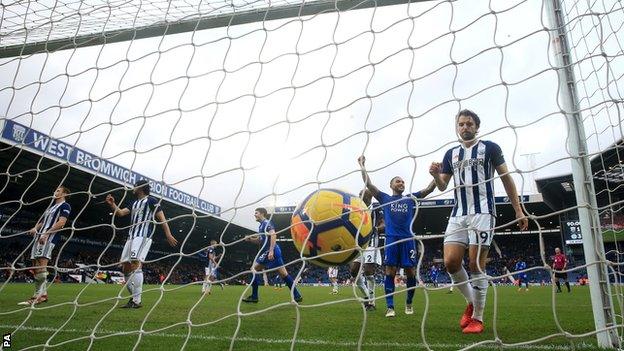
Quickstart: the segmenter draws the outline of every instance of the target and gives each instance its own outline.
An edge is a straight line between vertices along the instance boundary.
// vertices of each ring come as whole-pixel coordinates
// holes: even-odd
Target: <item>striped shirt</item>
[[[51,229],[54,224],[58,221],[60,217],[68,218],[70,214],[71,210],[71,206],[67,202],[63,201],[63,202],[52,204],[44,213],[43,218],[41,222],[42,225],[38,232],[39,236],[40,235]],[[60,237],[56,237],[56,233],[51,233],[48,238],[48,241],[56,243]]]
[[[215,264],[212,259],[216,259],[216,255],[215,248],[213,247],[208,247],[206,251],[206,255],[207,257],[208,263],[206,267],[210,268],[214,268],[216,266],[216,262]]]
[[[151,238],[155,230],[155,214],[161,211],[160,206],[157,199],[151,196],[147,196],[142,199],[137,200],[133,202],[131,212],[131,226],[129,232],[129,239],[137,237],[144,237]]]
[[[495,215],[494,189],[493,178],[496,167],[505,163],[501,148],[493,142],[480,140],[472,146],[466,149],[462,144],[447,151],[444,157],[441,173],[453,175],[455,204],[452,213],[452,217],[483,213]]]
[[[378,203],[376,202],[370,205],[371,213],[371,218],[373,225],[373,230],[371,234],[371,238],[368,247],[371,248],[379,248],[379,233],[376,228],[382,220],[384,215],[383,207]]]

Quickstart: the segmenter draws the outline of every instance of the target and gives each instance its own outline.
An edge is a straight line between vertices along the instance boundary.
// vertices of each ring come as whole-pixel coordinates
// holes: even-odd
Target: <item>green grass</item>
[[[366,317],[362,350],[403,350],[425,349],[421,328],[427,295],[429,303],[424,327],[426,342],[434,349],[457,349],[483,340],[494,340],[493,321],[494,306],[493,289],[489,290],[486,312],[486,331],[481,335],[462,335],[457,322],[464,307],[464,300],[458,292],[446,295],[446,290],[432,291],[417,290],[414,302],[416,313],[410,317],[403,313],[405,294],[401,292],[396,296],[397,318],[389,319],[384,318],[385,302],[379,299],[377,311],[365,313],[356,301],[335,302],[353,297],[353,289],[343,287],[338,295],[330,295],[327,287],[302,287],[304,301],[301,308],[289,305],[289,289],[278,290],[268,287],[260,287],[260,303],[240,306],[241,318],[237,314],[238,301],[245,288],[240,286],[215,287],[211,295],[200,300],[200,286],[165,286],[166,292],[162,293],[159,286],[145,286],[142,309],[128,310],[118,308],[127,301],[127,292],[118,285],[55,284],[48,289],[50,302],[32,308],[15,305],[31,295],[33,284],[6,284],[0,292],[0,333],[12,333],[13,349],[43,349],[46,343],[56,350],[130,350],[137,344],[137,350],[178,350],[186,343],[185,350],[222,350],[230,348],[231,339],[239,327],[233,350],[288,350],[299,320],[295,350],[355,350]],[[552,307],[552,292],[550,287],[536,287],[527,292],[517,292],[514,287],[497,287],[498,302],[497,335],[505,343],[522,342],[558,333]],[[573,335],[593,331],[593,322],[588,287],[574,287],[572,294],[564,293],[555,295],[557,317],[562,328]],[[569,349],[571,339],[557,336],[537,344],[537,349]],[[591,349],[595,347],[595,336],[573,339],[577,347]],[[115,299],[120,292],[123,298]]]
[[[603,242],[608,242],[623,241],[624,239],[624,230],[618,231],[610,230],[606,230],[604,231],[603,232]]]

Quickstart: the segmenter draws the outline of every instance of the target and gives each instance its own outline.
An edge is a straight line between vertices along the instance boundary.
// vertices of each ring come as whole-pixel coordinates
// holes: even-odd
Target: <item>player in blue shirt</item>
[[[515,213],[518,227],[523,231],[528,225],[528,220],[524,215],[518,196],[514,181],[509,172],[500,147],[491,141],[479,140],[477,136],[480,125],[480,119],[477,114],[469,110],[461,110],[456,117],[456,132],[460,139],[460,145],[454,146],[446,152],[442,163],[433,162],[429,170],[439,190],[445,191],[452,177],[454,184],[455,204],[446,229],[444,243],[444,261],[447,271],[468,303],[459,323],[464,334],[483,333],[483,318],[488,286],[485,266],[495,226],[494,172],[498,173]],[[462,263],[467,248],[472,281],[472,287],[466,283],[468,276]]]
[[[393,294],[395,289],[395,278],[398,267],[403,268],[407,279],[406,284],[408,290],[405,310],[405,314],[413,314],[412,302],[417,280],[415,271],[417,251],[413,238],[412,225],[416,215],[416,203],[414,198],[423,198],[430,194],[435,188],[435,183],[431,182],[426,188],[409,196],[404,196],[405,186],[403,179],[397,175],[390,180],[390,187],[392,191],[392,196],[380,191],[371,181],[365,167],[365,157],[361,155],[358,159],[361,169],[361,174],[367,188],[384,209],[385,237],[385,250],[384,261],[386,277],[384,283],[387,307],[386,317],[395,317]]]
[[[434,287],[438,288],[438,282],[439,270],[435,264],[432,264],[432,265],[429,272],[429,277]]]
[[[522,291],[522,285],[524,282],[525,286],[525,291],[529,291],[529,284],[527,272],[517,273],[518,287],[518,291]],[[515,271],[521,271],[526,269],[527,265],[525,261],[520,258],[519,258],[515,265]]]
[[[252,289],[252,295],[242,299],[243,302],[254,303],[258,303],[258,287],[262,279],[260,272],[265,269],[275,269],[286,284],[291,289],[295,302],[299,303],[303,300],[297,288],[293,286],[294,282],[293,278],[289,275],[285,267],[282,256],[280,247],[277,243],[277,237],[274,225],[268,218],[268,211],[264,208],[256,208],[254,214],[256,221],[260,223],[258,233],[247,237],[245,240],[258,243],[260,246],[260,250],[255,261],[253,266]]]
[[[70,190],[64,186],[59,186],[55,191],[53,195],[54,200],[34,227],[29,232],[34,238],[30,257],[33,264],[35,287],[34,295],[29,299],[18,304],[21,305],[35,305],[48,301],[46,282],[48,273],[47,268],[48,263],[52,256],[52,252],[61,237],[56,233],[64,227],[71,212],[71,206],[65,201],[66,197],[70,194]]]
[[[131,210],[126,207],[121,208],[117,205],[113,196],[109,194],[106,198],[106,202],[111,208],[115,216],[122,217],[127,215],[131,215],[131,225],[129,229],[129,235],[123,249],[121,257],[122,269],[126,283],[126,287],[132,296],[128,303],[121,308],[138,308],[142,307],[141,302],[143,279],[142,263],[146,258],[152,243],[151,237],[155,231],[155,223],[159,223],[163,229],[168,242],[172,247],[176,246],[178,242],[172,235],[165,216],[159,204],[158,200],[150,195],[150,186],[147,180],[143,180],[136,181],[133,192],[136,199],[131,206]]]

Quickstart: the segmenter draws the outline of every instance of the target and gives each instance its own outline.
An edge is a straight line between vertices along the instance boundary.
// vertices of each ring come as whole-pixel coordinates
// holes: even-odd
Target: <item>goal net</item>
[[[624,297],[621,289],[623,244],[622,98],[624,9],[620,1],[524,0],[494,1],[330,1],[261,0],[147,1],[4,1],[0,7],[0,331],[5,337],[2,349],[140,349],[165,346],[172,349],[386,349],[390,347],[425,349],[488,349],[492,348],[581,349],[620,346]],[[364,154],[371,181],[386,194],[392,177],[402,176],[407,194],[418,191],[430,184],[429,164],[442,161],[447,150],[458,145],[455,116],[463,109],[473,110],[482,118],[478,137],[499,144],[530,227],[519,232],[508,193],[496,174],[493,189],[497,210],[495,236],[485,272],[489,285],[482,335],[464,336],[457,324],[466,303],[445,271],[442,248],[447,223],[462,184],[420,199],[412,229],[418,247],[414,315],[403,314],[405,287],[397,279],[395,321],[385,319],[384,272],[377,267],[377,312],[363,309],[364,298],[354,286],[347,266],[339,267],[340,294],[330,296],[326,272],[296,251],[290,237],[290,213],[308,194],[322,188],[341,189],[354,195],[364,188],[357,159]],[[143,309],[120,309],[130,297],[124,285],[135,276],[122,273],[120,258],[133,224],[105,203],[111,193],[121,208],[134,206],[133,184],[146,178],[178,246],[168,245],[162,224],[149,219],[140,223],[155,227],[153,242],[143,266]],[[254,213],[258,207],[269,208],[287,270],[305,299],[297,304],[287,289],[279,289],[276,269],[267,269],[265,281],[258,303],[244,304],[259,249],[244,239],[259,228]],[[29,233],[54,203],[53,192],[60,186],[69,187],[71,212],[47,263],[47,303],[16,304],[32,296],[38,273],[30,257],[38,237]],[[554,269],[552,257],[557,246],[568,257],[565,269]],[[204,273],[212,256],[220,274]],[[553,273],[560,282],[562,294],[554,283]],[[565,280],[573,286],[567,294]]]

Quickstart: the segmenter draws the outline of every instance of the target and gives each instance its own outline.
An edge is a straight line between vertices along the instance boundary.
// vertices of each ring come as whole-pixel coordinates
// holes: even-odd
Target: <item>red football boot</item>
[[[472,316],[474,307],[472,303],[468,304],[460,320],[460,327],[462,330],[468,326],[472,320]]]
[[[483,322],[475,319],[471,319],[470,323],[463,329],[463,333],[466,334],[478,334],[482,333],[484,329]]]

